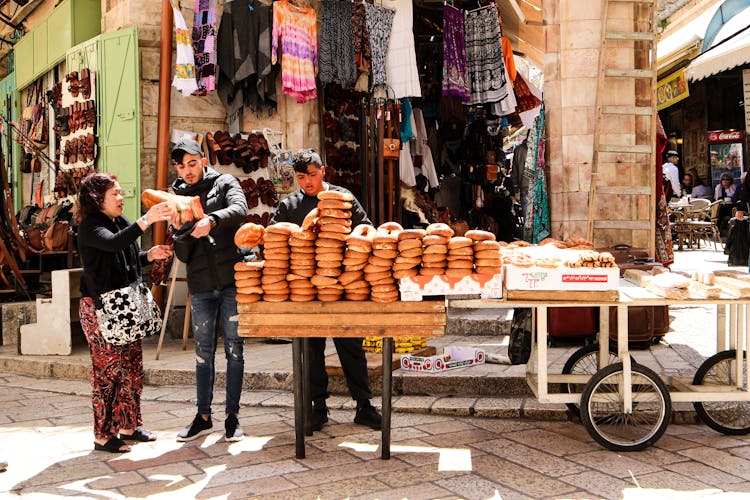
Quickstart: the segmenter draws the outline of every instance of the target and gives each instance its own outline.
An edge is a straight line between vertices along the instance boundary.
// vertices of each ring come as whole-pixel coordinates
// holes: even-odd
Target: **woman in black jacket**
[[[102,293],[126,286],[141,276],[141,268],[154,260],[168,257],[172,251],[165,245],[156,246],[145,252],[140,249],[137,240],[149,225],[157,221],[170,219],[174,209],[166,202],[155,205],[132,225],[123,215],[123,198],[120,186],[115,177],[104,173],[94,173],[82,181],[78,197],[79,212],[78,248],[83,270],[81,284],[80,317],[82,328],[89,344],[92,362],[92,401],[94,412],[95,449],[115,453],[128,452],[130,448],[126,441],[154,441],[155,435],[140,427],[142,423],[140,404],[143,381],[142,346],[141,340],[125,345],[113,345],[105,341],[100,332],[95,312],[95,300]]]

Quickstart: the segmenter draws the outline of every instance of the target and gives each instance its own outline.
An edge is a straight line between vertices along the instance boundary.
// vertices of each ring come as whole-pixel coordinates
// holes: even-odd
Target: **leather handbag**
[[[95,311],[100,332],[107,343],[114,345],[126,345],[161,331],[162,325],[161,313],[149,289],[139,278],[127,286],[100,294],[96,302]]]
[[[69,223],[65,221],[55,221],[44,231],[44,248],[50,252],[67,250],[68,245]]]
[[[383,150],[383,155],[384,159],[398,160],[400,153],[400,141],[397,139],[384,138],[383,141],[384,145]]]

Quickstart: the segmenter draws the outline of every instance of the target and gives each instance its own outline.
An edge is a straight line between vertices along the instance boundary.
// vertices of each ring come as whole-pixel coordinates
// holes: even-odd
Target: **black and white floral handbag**
[[[96,315],[100,331],[105,341],[114,345],[125,345],[136,341],[159,332],[162,327],[161,313],[149,289],[140,279],[124,287],[102,293],[96,307]]]

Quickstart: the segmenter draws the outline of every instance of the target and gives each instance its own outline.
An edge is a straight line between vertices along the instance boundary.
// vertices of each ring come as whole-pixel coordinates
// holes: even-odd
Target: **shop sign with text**
[[[728,130],[724,131],[712,131],[708,132],[708,143],[711,144],[734,143],[742,142],[744,138],[744,132],[740,130]]]
[[[662,110],[688,97],[689,93],[688,85],[683,69],[679,71],[671,74],[665,78],[657,82],[657,110]]]

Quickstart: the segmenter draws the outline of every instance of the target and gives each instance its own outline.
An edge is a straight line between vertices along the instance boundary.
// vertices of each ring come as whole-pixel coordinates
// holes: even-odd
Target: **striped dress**
[[[316,13],[312,7],[299,7],[286,0],[281,0],[274,3],[273,8],[272,65],[277,63],[277,55],[280,47],[281,53],[282,88],[284,93],[295,98],[298,103],[304,103],[317,97],[315,77],[317,69],[318,47],[318,41],[316,21]]]

